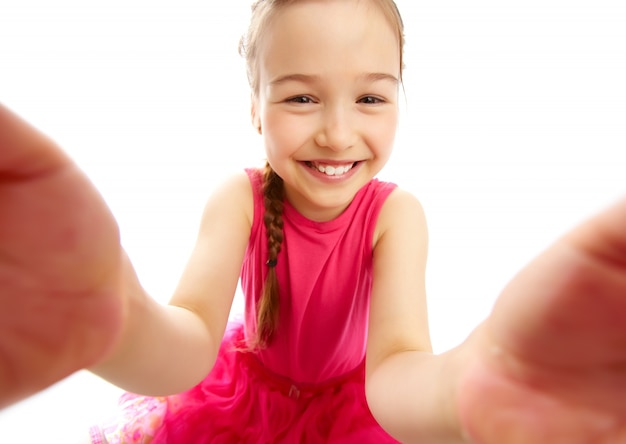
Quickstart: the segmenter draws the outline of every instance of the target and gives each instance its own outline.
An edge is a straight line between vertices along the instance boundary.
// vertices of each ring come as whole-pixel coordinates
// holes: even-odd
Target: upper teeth
[[[337,166],[325,165],[318,164],[313,166],[319,171],[329,176],[336,176],[341,175],[347,173],[351,169],[353,164],[350,164],[341,166]]]

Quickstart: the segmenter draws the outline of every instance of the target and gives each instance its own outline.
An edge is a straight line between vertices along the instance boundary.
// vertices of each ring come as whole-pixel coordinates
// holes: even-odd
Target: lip
[[[314,161],[301,161],[300,163],[306,171],[318,180],[322,180],[326,182],[333,183],[340,181],[346,180],[353,176],[363,163],[362,161],[352,161],[348,160],[344,161],[335,161],[316,160]],[[339,176],[330,176],[310,166],[311,163],[322,164],[332,166],[341,166],[349,164],[353,165],[351,169],[346,173]]]
[[[321,164],[333,166],[339,166],[357,163],[360,161],[356,160],[349,159],[341,160],[333,160],[317,159],[314,159],[310,160],[304,161],[304,163],[319,164]]]

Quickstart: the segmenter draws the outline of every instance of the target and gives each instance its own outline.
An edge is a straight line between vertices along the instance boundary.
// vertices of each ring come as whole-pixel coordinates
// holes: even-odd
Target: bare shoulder
[[[374,238],[374,248],[377,245],[379,240],[391,232],[396,231],[399,233],[413,233],[422,238],[422,240],[427,240],[427,225],[425,213],[422,205],[418,198],[412,193],[407,190],[398,187],[392,191],[383,205],[379,216],[377,222]]]
[[[211,221],[223,215],[234,223],[239,222],[250,227],[253,219],[253,202],[252,187],[248,175],[243,171],[232,174],[228,177],[214,189],[208,198],[204,209],[202,221],[202,226],[211,225]]]

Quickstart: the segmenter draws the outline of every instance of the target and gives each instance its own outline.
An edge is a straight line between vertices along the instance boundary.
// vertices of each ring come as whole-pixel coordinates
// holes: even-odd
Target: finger
[[[68,163],[69,159],[50,138],[43,134],[12,111],[0,103],[0,180],[17,179],[21,177],[42,174]]]
[[[609,266],[614,266],[623,271],[626,266],[626,198],[625,198],[593,218],[587,223],[582,225],[567,236],[564,241],[569,242],[583,253],[594,260]]]
[[[505,349],[536,363],[558,367],[593,365],[611,365],[619,367],[619,360],[626,361],[623,351],[626,344],[626,198],[577,227],[557,242],[517,275],[505,289],[496,304],[489,322],[489,329],[494,340]]]
[[[34,269],[41,275],[60,276],[79,275],[89,286],[94,281],[94,273],[108,272],[109,268],[98,262],[96,268],[92,263],[103,257],[116,257],[102,252],[118,248],[118,229],[111,213],[97,190],[85,175],[53,141],[10,110],[0,104],[0,185],[5,185],[0,188],[0,259],[17,267]],[[76,285],[81,279],[73,278],[72,285]]]

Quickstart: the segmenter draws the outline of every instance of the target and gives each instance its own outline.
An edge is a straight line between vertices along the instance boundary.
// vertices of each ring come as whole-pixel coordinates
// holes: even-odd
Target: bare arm
[[[95,373],[126,390],[149,395],[160,395],[176,393],[189,388],[201,380],[212,368],[225,328],[235,292],[243,257],[249,236],[252,210],[252,199],[250,185],[246,175],[242,173],[219,188],[209,200],[204,211],[196,244],[170,303],[164,306],[151,299],[142,288],[128,259],[125,264],[125,288],[127,292],[128,310],[127,320],[120,344],[111,356],[91,369]]]
[[[368,340],[367,392],[370,408],[381,425],[400,441],[408,443],[454,443],[468,441],[485,444],[547,443],[556,444],[622,442],[626,436],[626,364],[626,255],[626,199],[587,221],[556,242],[515,276],[499,297],[492,312],[460,346],[440,355],[429,354],[424,320],[419,318],[425,309],[420,282],[422,274],[419,264],[424,251],[415,237],[420,228],[409,198],[402,213],[395,213],[399,221],[385,224],[385,216],[375,253],[375,284],[372,302],[370,333]],[[395,202],[391,200],[387,210],[393,210]],[[406,222],[411,224],[396,232]]]
[[[377,236],[374,254],[374,282],[371,304],[367,356],[367,395],[370,408],[378,421],[390,434],[403,442],[435,443],[439,444],[462,442],[452,402],[454,388],[453,384],[462,355],[457,349],[440,356],[432,355],[428,326],[425,287],[425,272],[427,253],[427,228],[422,208],[415,198],[402,190],[396,190],[384,205],[377,226]]]
[[[87,368],[125,389],[139,393],[162,394],[178,392],[198,382],[211,369],[227,321],[249,235],[252,212],[251,186],[243,172],[215,192],[206,205],[194,250],[170,304],[160,305],[146,294],[120,244],[118,224],[96,188],[64,152],[54,142],[0,104],[0,408],[36,392],[82,368]]]

